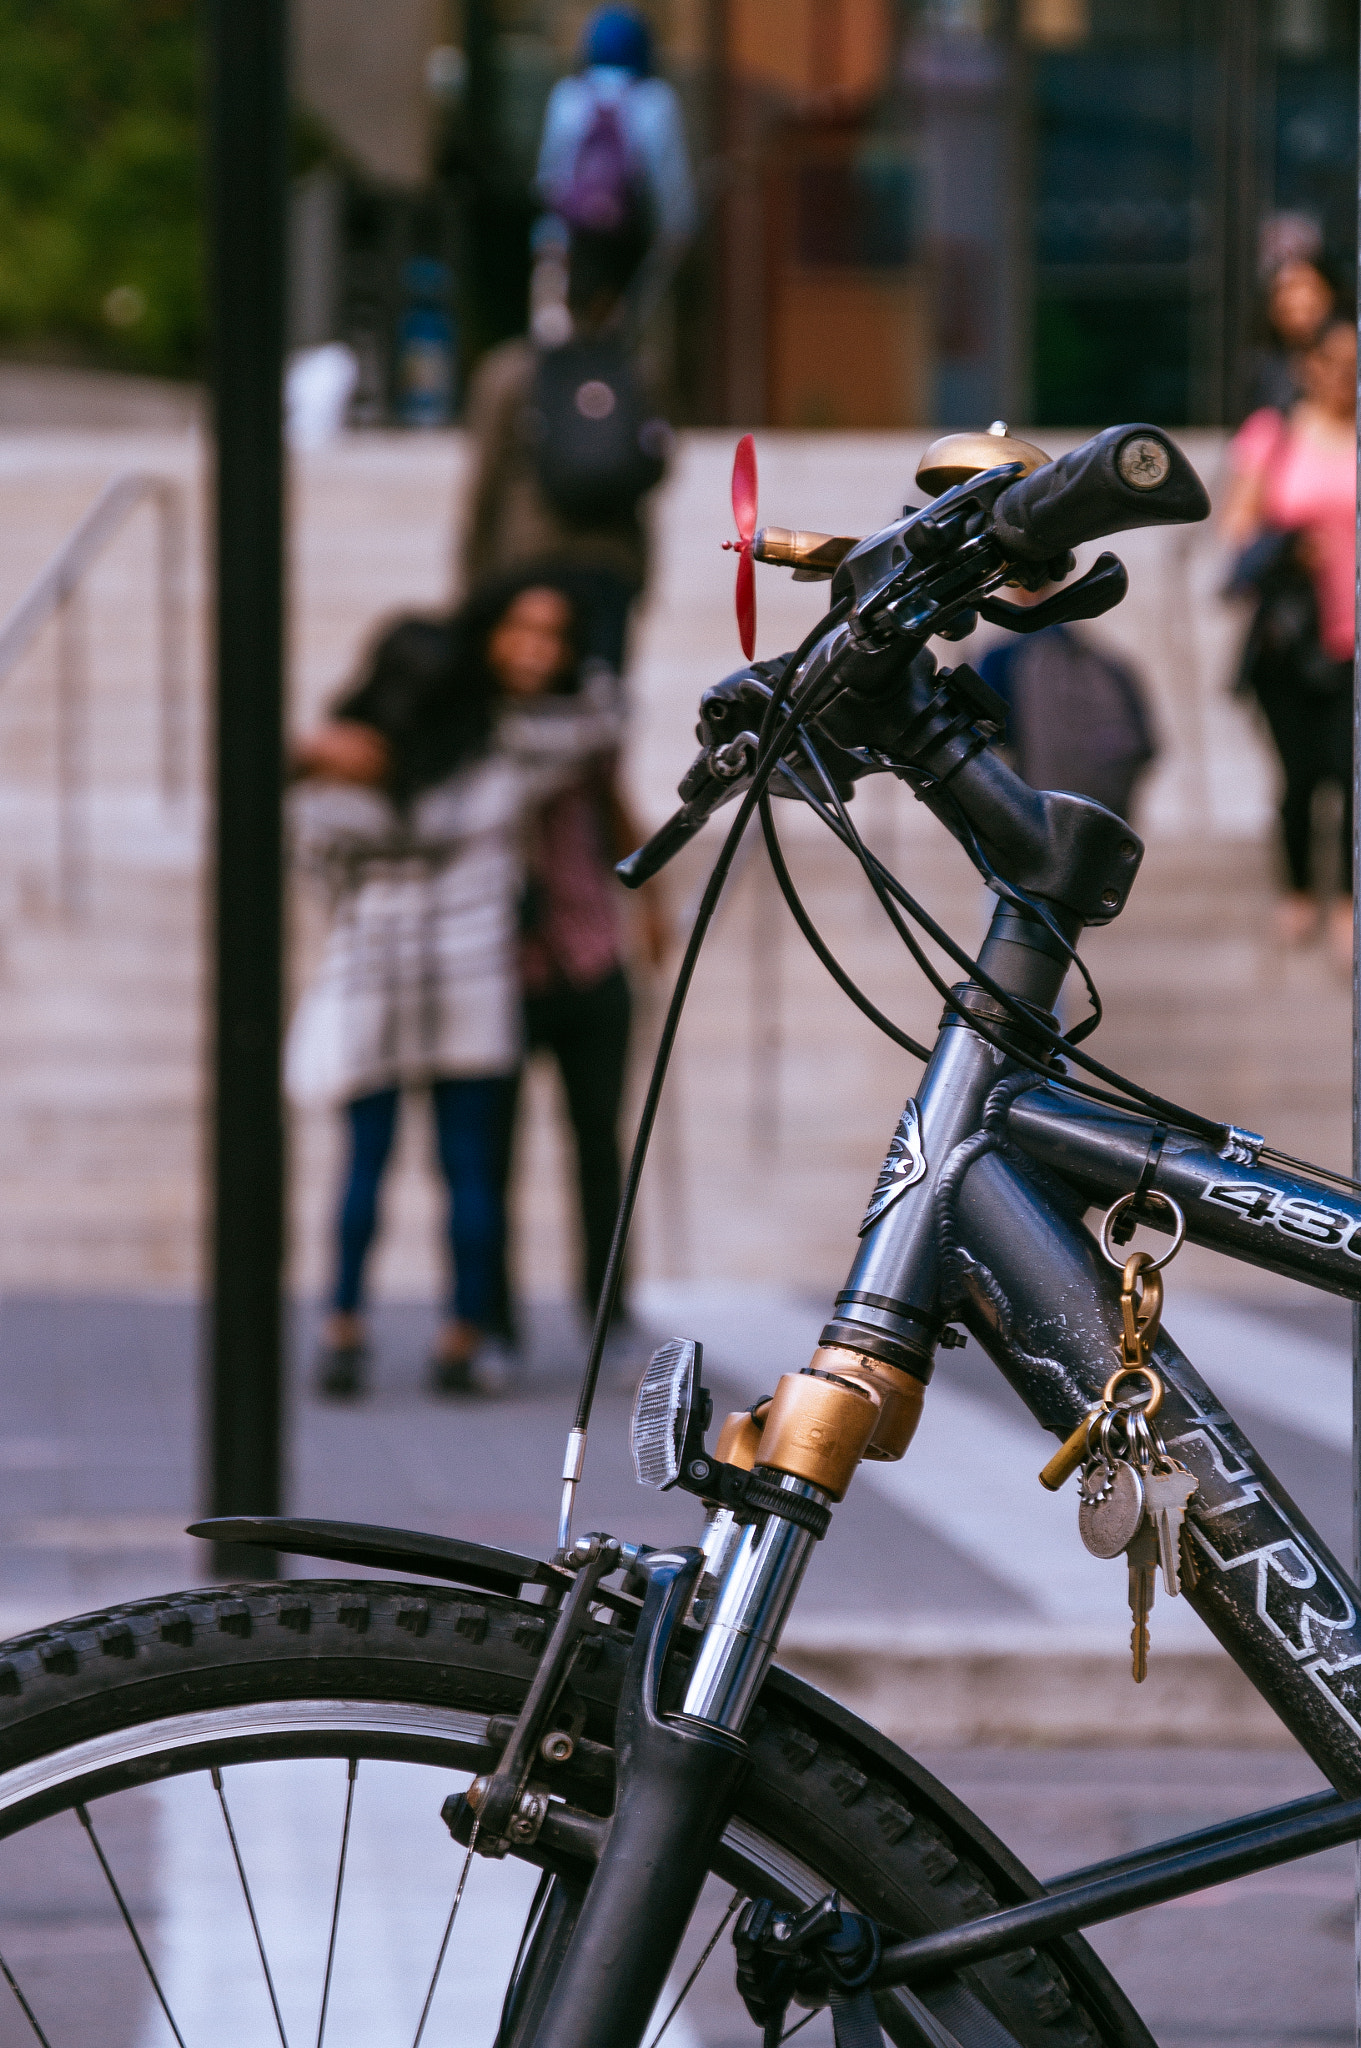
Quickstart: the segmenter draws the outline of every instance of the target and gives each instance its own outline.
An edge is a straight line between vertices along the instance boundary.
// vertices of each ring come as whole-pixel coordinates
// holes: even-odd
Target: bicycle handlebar
[[[698,757],[681,784],[678,792],[687,800],[641,847],[615,865],[616,876],[630,889],[639,888],[669,862],[701,829],[713,812],[743,787],[755,758],[755,743],[739,737],[727,745],[707,750]]]
[[[925,643],[936,634],[958,639],[971,630],[978,610],[1019,630],[1101,614],[1125,594],[1124,567],[1111,554],[1029,614],[991,597],[1012,573],[1031,588],[1071,571],[1073,547],[1136,526],[1197,522],[1209,515],[1208,495],[1189,462],[1160,430],[1136,423],[1106,430],[1023,479],[1002,465],[942,494],[931,506],[858,543],[838,571],[841,605],[799,651],[814,661],[849,613],[848,642],[837,657],[840,690],[821,700],[811,724],[841,754],[840,780],[887,768],[909,780],[952,832],[969,842],[960,814],[992,849],[1001,876],[1061,904],[1085,923],[1105,922],[1122,907],[1137,861],[1137,842],[1120,820],[1084,800],[1036,793],[997,757],[977,758],[1006,721],[1004,711],[969,667],[939,671]],[[749,784],[768,687],[749,669],[706,692],[701,708],[702,750],[679,787],[682,807],[615,870],[626,886],[638,889],[694,837],[714,810]]]
[[[1038,563],[1107,535],[1150,525],[1197,522],[1207,517],[1211,506],[1203,485],[1184,455],[1156,428],[1134,424],[1109,428],[1063,456],[1014,483],[1001,494],[993,512],[992,529],[1009,560]]]

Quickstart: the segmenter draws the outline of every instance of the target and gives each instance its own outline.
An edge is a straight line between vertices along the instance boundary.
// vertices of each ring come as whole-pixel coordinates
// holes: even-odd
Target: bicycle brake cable
[[[822,617],[786,663],[763,716],[750,783],[708,877],[680,965],[657,1046],[618,1209],[572,1425],[567,1437],[558,1524],[558,1550],[569,1549],[575,1494],[582,1474],[590,1418],[606,1339],[622,1282],[623,1258],[670,1057],[699,956],[739,844],[791,733],[835,678],[836,656],[808,685],[808,706],[794,698],[778,731],[774,729],[778,710],[802,667],[820,643],[845,617],[853,601],[847,597]]]
[[[1081,1095],[1129,1110],[1133,1101],[1171,1124],[1219,1144],[1224,1139],[1225,1125],[1167,1100],[1097,1061],[1043,1021],[1039,1014],[1000,986],[929,914],[866,846],[808,736],[800,729],[800,739],[830,794],[835,816],[786,768],[786,779],[856,856],[884,910],[920,968],[945,1003],[994,1048],[1052,1079],[1052,1071],[994,1035],[974,1012],[967,1011],[937,973],[887,897],[895,895],[914,921],[987,993],[1002,1004],[1020,1026],[1039,1035],[1052,1054],[1070,1058],[1130,1098],[1123,1102],[1065,1075],[1063,1084]]]
[[[762,792],[759,809],[763,835],[772,868],[791,913],[812,950],[844,993],[882,1033],[919,1060],[926,1062],[930,1056],[929,1049],[910,1037],[881,1012],[832,954],[812,920],[792,880],[775,827],[769,790]]]

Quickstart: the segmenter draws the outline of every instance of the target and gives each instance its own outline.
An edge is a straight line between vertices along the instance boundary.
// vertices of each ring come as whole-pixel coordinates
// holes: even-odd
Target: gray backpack
[[[1157,749],[1141,686],[1133,670],[1063,626],[1038,633],[1018,647],[1010,665],[1010,737],[1019,771],[1034,788],[1065,790],[1089,796],[1124,814],[1140,771],[1154,758]]]

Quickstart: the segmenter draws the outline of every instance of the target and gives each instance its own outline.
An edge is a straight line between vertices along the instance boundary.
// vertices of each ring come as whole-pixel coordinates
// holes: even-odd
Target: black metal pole
[[[209,1494],[214,1514],[269,1514],[280,1509],[281,1272],[284,1230],[284,1151],[280,1088],[282,978],[283,580],[283,475],[281,390],[284,326],[287,71],[285,0],[209,0],[211,276],[216,450],[216,702],[215,1019],[212,1160]],[[222,1575],[256,1574],[273,1566],[269,1553],[219,1545],[215,1561]]]

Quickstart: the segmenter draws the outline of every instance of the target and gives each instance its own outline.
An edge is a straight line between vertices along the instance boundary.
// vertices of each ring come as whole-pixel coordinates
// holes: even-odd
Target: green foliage
[[[0,0],[0,345],[28,352],[58,353],[119,367],[172,375],[192,373],[200,364],[204,334],[199,147],[199,14],[193,0]]]

